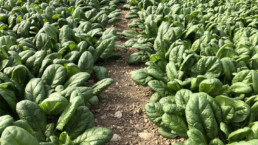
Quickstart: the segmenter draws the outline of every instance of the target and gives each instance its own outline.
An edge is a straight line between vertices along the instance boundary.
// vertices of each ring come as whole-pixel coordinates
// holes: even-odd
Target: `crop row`
[[[219,145],[228,144],[232,145],[243,144],[249,145],[258,143],[258,71],[257,73],[258,65],[258,5],[256,0],[141,0],[127,0],[128,4],[124,6],[125,10],[130,8],[131,12],[125,16],[133,20],[129,27],[139,30],[125,30],[120,34],[138,39],[128,40],[124,46],[136,48],[143,51],[132,54],[128,59],[129,64],[134,64],[142,62],[146,62],[146,68],[134,71],[131,77],[138,84],[152,88],[154,93],[145,107],[145,111],[149,119],[159,127],[159,133],[163,136],[170,138],[182,137],[186,139],[185,142],[175,143],[179,145]]]
[[[94,127],[94,117],[87,106],[98,104],[98,95],[110,85],[114,81],[108,75],[108,71],[104,67],[95,65],[96,62],[109,58],[118,58],[119,55],[112,53],[115,47],[116,35],[115,28],[105,29],[107,25],[119,20],[117,16],[121,13],[117,6],[121,0],[0,0],[0,94],[0,125],[1,145],[80,145],[99,145],[107,143],[112,137],[112,133],[109,129],[100,127]],[[94,80],[94,85],[89,79]]]

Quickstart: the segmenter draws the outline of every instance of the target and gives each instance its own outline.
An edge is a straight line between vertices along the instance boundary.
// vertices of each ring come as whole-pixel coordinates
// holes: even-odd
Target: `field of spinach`
[[[159,133],[163,136],[169,138],[184,137],[186,141],[174,144],[181,145],[222,145],[226,144],[235,145],[251,145],[258,144],[258,31],[258,4],[256,0],[142,0],[128,0],[124,7],[132,11],[125,17],[133,19],[129,27],[142,29],[144,31],[128,30],[123,31],[121,35],[136,38],[127,41],[124,46],[136,48],[143,51],[132,54],[129,58],[128,63],[133,64],[142,62],[146,62],[147,67],[133,72],[131,77],[137,84],[150,87],[155,92],[150,99],[150,102],[145,105],[145,111],[149,119],[159,127]]]
[[[94,117],[86,104],[94,105],[98,104],[98,95],[110,85],[112,84],[113,80],[107,76],[108,71],[104,67],[95,65],[98,61],[110,58],[115,59],[121,57],[117,54],[113,53],[114,47],[120,47],[114,44],[117,39],[115,28],[104,29],[109,24],[119,20],[117,16],[121,13],[117,6],[121,0],[9,0],[0,0],[0,71],[0,123],[1,145],[90,145],[99,145],[107,143],[112,137],[112,133],[109,129],[101,127],[94,127]],[[94,79],[94,83],[88,79]]]

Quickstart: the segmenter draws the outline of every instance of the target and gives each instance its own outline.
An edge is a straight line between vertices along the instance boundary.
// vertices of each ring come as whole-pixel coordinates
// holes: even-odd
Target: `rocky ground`
[[[113,131],[114,135],[111,141],[107,145],[168,145],[181,140],[182,139],[177,139],[173,140],[164,138],[157,133],[158,128],[151,122],[150,122],[145,114],[144,109],[145,104],[148,102],[152,92],[150,88],[136,85],[130,78],[132,71],[144,68],[144,64],[131,66],[126,63],[130,54],[138,50],[129,47],[128,51],[120,49],[116,49],[115,52],[121,54],[122,58],[115,61],[111,60],[106,61],[99,64],[105,67],[109,70],[109,77],[113,78],[115,82],[104,92],[100,96],[100,102],[98,106],[94,106],[92,110],[95,115],[95,122],[97,126],[101,126],[109,128]],[[121,21],[114,24],[108,27],[115,27],[119,33],[128,28],[128,24],[131,22],[123,17],[130,11],[122,10],[120,17]],[[116,43],[122,45],[129,39],[124,37],[120,37],[120,41]],[[121,8],[122,4],[119,7]]]

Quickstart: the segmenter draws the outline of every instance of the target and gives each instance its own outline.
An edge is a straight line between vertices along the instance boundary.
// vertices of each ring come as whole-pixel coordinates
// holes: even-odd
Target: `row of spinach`
[[[170,138],[182,137],[186,139],[185,142],[175,143],[179,145],[220,145],[227,144],[234,145],[239,144],[244,145],[258,144],[258,76],[258,16],[258,6],[257,1],[253,0],[151,0],[127,0],[128,4],[122,8],[131,10],[125,17],[133,20],[129,27],[138,29],[140,31],[132,30],[125,30],[120,34],[128,37],[137,38],[128,40],[124,46],[136,48],[142,51],[132,54],[129,58],[128,63],[133,64],[145,62],[147,67],[133,72],[131,77],[138,85],[148,86],[153,89],[155,93],[151,96],[150,101],[145,107],[145,111],[149,119],[159,127],[158,132],[163,136]]]
[[[98,102],[98,95],[110,85],[112,84],[113,80],[109,78],[107,69],[101,66],[94,65],[99,61],[109,58],[119,58],[119,55],[113,53],[114,47],[120,47],[115,44],[117,37],[115,28],[104,29],[109,24],[119,20],[117,16],[121,13],[117,6],[121,0],[9,0],[0,0],[0,90],[0,133],[1,137],[0,142],[1,145],[69,145],[101,145],[106,143],[112,138],[113,134],[109,129],[101,127],[94,127],[94,116],[86,104],[96,105]],[[96,83],[92,84],[91,78],[94,78]]]

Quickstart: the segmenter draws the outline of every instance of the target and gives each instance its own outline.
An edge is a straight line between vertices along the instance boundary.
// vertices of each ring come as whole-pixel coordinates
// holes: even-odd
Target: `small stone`
[[[120,126],[117,126],[117,129],[122,129],[124,127]]]
[[[141,130],[141,126],[138,124],[136,124],[135,127],[137,130]]]
[[[104,119],[108,118],[107,117],[106,115],[103,115],[99,118]]]
[[[121,117],[122,119],[122,112],[121,111],[117,111],[115,114],[115,117],[120,119]]]
[[[114,134],[111,140],[112,141],[117,141],[121,140],[121,136],[117,135],[119,134]]]
[[[139,137],[145,140],[148,140],[152,138],[152,134],[151,133],[141,132],[143,133],[138,133]]]
[[[132,135],[137,136],[137,132],[135,130],[132,134]]]

